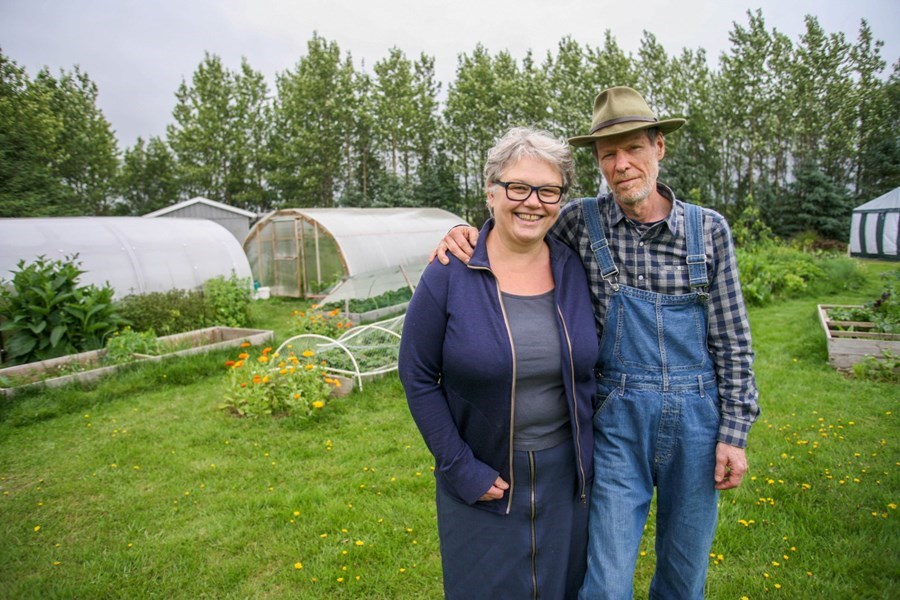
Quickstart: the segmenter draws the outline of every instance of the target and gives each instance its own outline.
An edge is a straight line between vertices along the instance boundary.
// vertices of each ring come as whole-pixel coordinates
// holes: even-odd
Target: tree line
[[[612,85],[629,85],[641,91],[658,115],[687,117],[688,125],[669,137],[661,177],[681,198],[710,206],[735,219],[750,205],[776,234],[788,237],[805,231],[831,239],[845,239],[851,207],[900,185],[900,141],[895,124],[900,116],[900,60],[888,66],[866,20],[861,21],[856,42],[823,30],[815,16],[805,17],[805,30],[796,41],[768,27],[759,9],[730,31],[730,46],[713,69],[702,47],[669,55],[651,32],[644,32],[637,54],[624,53],[609,30],[596,47],[566,36],[542,59],[529,53],[519,61],[506,52],[491,54],[482,45],[459,55],[455,77],[444,92],[435,75],[434,59],[424,54],[411,58],[395,47],[368,72],[357,68],[336,43],[314,34],[294,68],[277,74],[273,90],[245,58],[237,70],[228,69],[217,55],[207,53],[191,77],[175,90],[175,105],[164,137],[138,138],[133,146],[120,151],[111,127],[96,104],[98,88],[77,66],[54,77],[45,67],[33,78],[0,50],[0,216],[95,215],[139,215],[197,195],[250,210],[265,211],[281,207],[335,207],[430,206],[444,208],[478,224],[485,217],[481,173],[483,157],[497,136],[512,125],[534,125],[565,138],[588,130],[595,93]],[[589,151],[577,151],[577,182],[569,196],[594,195],[603,183]]]

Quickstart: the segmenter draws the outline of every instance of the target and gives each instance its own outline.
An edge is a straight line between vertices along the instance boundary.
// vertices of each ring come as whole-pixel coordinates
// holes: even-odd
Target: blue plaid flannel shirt
[[[710,282],[708,310],[709,318],[708,344],[717,375],[721,417],[718,441],[745,449],[750,427],[759,416],[758,393],[752,368],[753,356],[749,323],[741,291],[735,254],[730,230],[724,217],[709,209],[703,209],[704,246],[707,256],[707,268]],[[619,270],[618,280],[622,284],[663,294],[685,294],[690,292],[688,271],[686,265],[687,250],[684,235],[684,206],[668,187],[657,183],[658,191],[673,203],[673,209],[665,220],[653,226],[641,236],[610,195],[600,196],[600,207],[606,233],[615,262]],[[602,335],[610,290],[600,276],[600,269],[591,252],[589,235],[582,216],[581,201],[574,200],[564,206],[551,232],[579,253],[586,267],[591,287],[598,331]]]

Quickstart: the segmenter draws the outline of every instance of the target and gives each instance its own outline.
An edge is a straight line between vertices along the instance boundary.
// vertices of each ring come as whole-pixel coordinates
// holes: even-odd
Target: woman
[[[427,267],[407,311],[400,347],[399,370],[412,415],[436,461],[437,513],[446,598],[575,598],[585,570],[588,504],[591,476],[593,366],[597,353],[597,337],[586,277],[581,261],[574,252],[546,234],[558,216],[562,199],[575,174],[569,147],[545,133],[526,128],[511,129],[488,153],[484,172],[487,203],[492,216],[485,224],[469,264],[453,259],[448,267],[435,262]]]

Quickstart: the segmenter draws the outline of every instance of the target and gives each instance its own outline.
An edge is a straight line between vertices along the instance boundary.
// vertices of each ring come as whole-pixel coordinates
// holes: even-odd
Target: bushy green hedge
[[[119,311],[135,331],[154,331],[159,335],[168,335],[201,328],[220,325],[234,327],[245,327],[250,321],[249,309],[251,296],[249,280],[232,275],[229,279],[221,276],[208,280],[204,285],[204,290],[174,290],[127,296],[118,302]]]
[[[857,288],[863,283],[864,278],[855,261],[844,256],[827,252],[805,252],[789,245],[771,242],[767,244],[758,244],[736,250],[744,298],[749,304],[762,306],[779,299],[825,294]]]
[[[133,331],[154,331],[159,335],[168,335],[203,327],[209,320],[209,310],[200,291],[175,289],[162,292],[130,295],[121,299],[117,304],[120,313],[130,324]]]

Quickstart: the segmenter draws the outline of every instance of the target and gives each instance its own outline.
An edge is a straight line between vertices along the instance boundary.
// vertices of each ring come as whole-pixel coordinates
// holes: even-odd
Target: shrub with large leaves
[[[21,364],[104,347],[105,340],[124,323],[116,311],[112,299],[115,292],[108,284],[101,288],[94,285],[78,286],[78,279],[85,272],[78,267],[77,254],[61,260],[49,260],[42,255],[29,265],[23,260],[18,263],[10,285],[0,289],[0,314],[2,318],[0,330],[3,334],[5,350],[4,362],[11,364]]]

